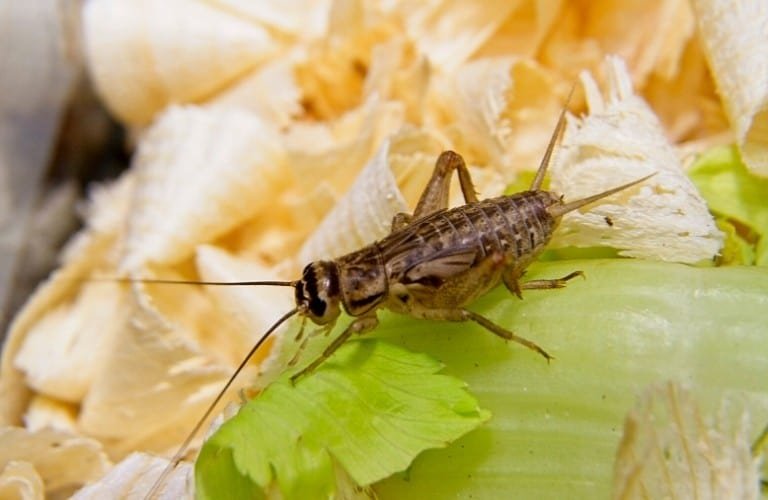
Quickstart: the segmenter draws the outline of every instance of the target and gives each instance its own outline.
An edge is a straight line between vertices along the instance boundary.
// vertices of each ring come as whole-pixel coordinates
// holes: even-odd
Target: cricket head
[[[300,313],[306,316],[317,325],[324,325],[334,322],[340,314],[340,295],[338,266],[333,262],[329,261],[316,261],[309,264],[304,268],[301,279],[296,283],[295,296],[297,307]]]

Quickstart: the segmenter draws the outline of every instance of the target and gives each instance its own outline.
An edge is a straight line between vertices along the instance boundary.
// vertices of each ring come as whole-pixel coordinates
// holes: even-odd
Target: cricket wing
[[[413,263],[403,274],[402,283],[407,284],[417,283],[432,288],[439,288],[444,282],[469,270],[477,260],[478,252],[476,248],[464,248],[446,250],[439,253],[426,256],[422,259]]]

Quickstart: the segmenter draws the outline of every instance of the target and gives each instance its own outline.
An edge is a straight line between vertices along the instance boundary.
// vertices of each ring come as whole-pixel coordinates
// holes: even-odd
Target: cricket
[[[400,213],[393,218],[390,234],[383,239],[336,259],[311,262],[304,269],[300,279],[292,281],[210,282],[151,279],[122,281],[141,281],[149,283],[247,286],[289,286],[295,289],[295,306],[272,325],[248,353],[202,416],[147,494],[147,498],[152,498],[168,475],[180,462],[192,440],[252,356],[279,326],[295,315],[308,319],[326,333],[331,331],[343,310],[354,319],[319,355],[290,379],[295,383],[316,369],[352,336],[372,331],[378,325],[377,312],[382,308],[421,319],[476,323],[506,341],[512,341],[536,352],[549,362],[553,357],[541,346],[468,309],[469,304],[501,283],[513,294],[522,299],[522,291],[563,288],[571,279],[584,274],[579,270],[557,279],[522,280],[526,269],[546,247],[564,214],[641,183],[653,174],[585,198],[567,202],[559,195],[541,188],[554,149],[564,129],[567,104],[562,110],[530,189],[520,193],[479,200],[465,162],[459,154],[448,150],[439,155],[433,173],[412,214]],[[454,171],[458,176],[465,204],[454,208],[448,208],[450,182]],[[304,329],[303,323],[296,340],[301,340]],[[298,353],[289,363],[296,364]]]

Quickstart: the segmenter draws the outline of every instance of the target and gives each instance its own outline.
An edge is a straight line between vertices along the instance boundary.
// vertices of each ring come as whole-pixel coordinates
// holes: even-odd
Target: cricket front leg
[[[356,319],[337,337],[325,348],[321,355],[306,367],[291,377],[291,382],[295,384],[297,380],[310,373],[323,363],[327,359],[354,334],[362,334],[373,330],[379,324],[376,315],[370,316],[363,316]]]
[[[293,357],[289,360],[288,365],[290,367],[294,366],[299,360],[310,339],[320,334],[328,335],[335,325],[335,321],[325,325],[313,331],[308,335],[304,336],[303,334],[305,326],[306,316],[302,317],[301,326],[299,332],[295,338],[295,341],[302,341]]]
[[[455,309],[424,309],[414,310],[409,313],[415,316],[426,319],[460,322],[471,321],[475,322],[496,335],[506,340],[510,340],[526,347],[536,352],[545,358],[548,361],[554,358],[542,348],[534,342],[518,335],[494,323],[483,316],[466,309],[457,308]]]

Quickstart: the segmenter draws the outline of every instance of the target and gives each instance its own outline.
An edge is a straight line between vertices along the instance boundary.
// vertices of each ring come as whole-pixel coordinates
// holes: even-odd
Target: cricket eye
[[[324,316],[327,309],[327,303],[319,297],[315,296],[309,300],[309,309],[312,315],[318,318],[322,318]]]

